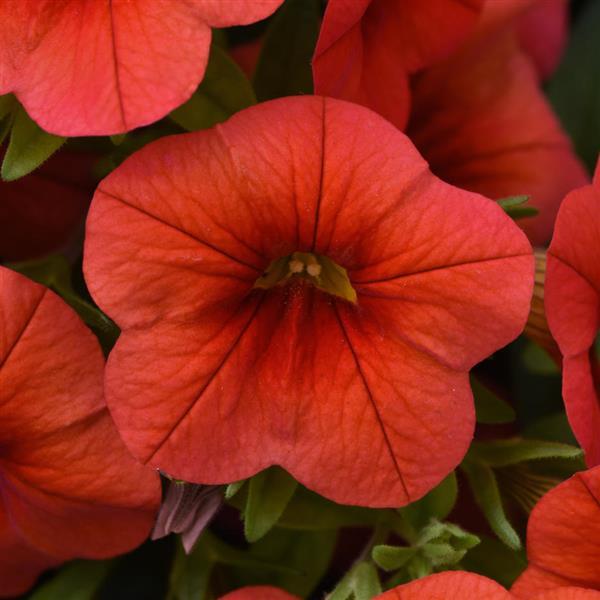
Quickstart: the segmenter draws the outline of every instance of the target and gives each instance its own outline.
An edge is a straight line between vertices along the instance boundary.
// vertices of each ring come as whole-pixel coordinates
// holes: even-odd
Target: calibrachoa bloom
[[[473,435],[474,411],[467,372],[473,365],[517,336],[526,320],[533,282],[533,259],[527,239],[497,205],[484,197],[449,186],[433,176],[407,137],[376,114],[362,107],[331,99],[307,97],[278,100],[247,109],[215,129],[158,140],[132,156],[98,186],[88,217],[84,261],[85,278],[96,301],[123,329],[107,363],[107,402],[125,442],[137,457],[177,478],[198,483],[220,483],[243,479],[273,464],[280,464],[306,486],[338,502],[378,506],[399,506],[421,497],[461,460]]]
[[[448,571],[423,578],[398,587],[378,596],[373,600],[515,600],[517,597],[492,580],[473,573],[456,571],[454,572]],[[532,600],[596,600],[600,599],[600,593],[590,590],[574,587],[564,587],[564,588],[542,593],[536,593],[525,597]]]
[[[159,499],[159,482],[156,474],[134,461],[121,442],[103,401],[102,380],[104,361],[98,342],[73,311],[51,291],[6,268],[0,268],[0,553],[0,596],[11,596],[25,591],[43,569],[74,557],[103,558],[130,550],[147,536],[154,520]]]
[[[476,24],[485,0],[363,0],[329,0],[313,61],[315,92],[359,103],[377,111],[401,129],[406,125],[411,106],[409,80],[410,75],[446,57],[461,44]]]
[[[527,533],[527,550],[529,566],[514,584],[512,591],[520,598],[529,598],[541,591],[559,589],[568,586],[577,586],[595,591],[596,597],[600,597],[600,466],[587,471],[578,473],[546,494],[535,507],[530,517]]]
[[[541,209],[538,217],[522,220],[520,224],[536,244],[546,243],[551,235],[553,222],[561,200],[568,191],[587,183],[587,176],[539,87],[539,77],[531,61],[520,49],[516,33],[516,25],[523,9],[532,3],[508,0],[501,2],[488,1],[475,28],[457,51],[449,53],[443,62],[431,66],[412,78],[410,88],[401,93],[412,96],[412,108],[406,131],[430,165],[434,173],[450,183],[497,199],[516,194],[530,194],[532,205]],[[315,90],[347,99],[348,95],[329,88],[335,76],[314,60]],[[341,37],[346,45],[331,69],[344,74],[343,62],[358,54],[358,39]],[[376,38],[381,54],[399,52],[381,32]],[[442,27],[451,29],[452,17],[446,12],[439,15],[448,23]],[[386,111],[374,103],[362,101],[386,116]],[[388,88],[390,79],[377,77],[376,81]],[[369,64],[367,72],[377,76],[377,69]],[[380,0],[388,7],[396,4],[391,0]],[[326,15],[323,31],[329,26]],[[337,29],[344,24],[340,21],[335,21]],[[361,81],[368,83],[366,75]],[[401,105],[394,100],[394,107]],[[381,97],[391,98],[389,93]]]
[[[212,28],[248,24],[269,16],[284,0],[236,0],[230,3],[219,0],[0,0],[0,94],[14,93],[34,120],[46,131],[65,136],[118,134],[156,121],[187,100],[201,81],[208,59]]]
[[[65,150],[57,153],[36,171],[16,181],[0,183],[0,259],[11,261],[31,259],[56,251],[75,237],[79,225],[82,235],[84,218],[92,195],[95,183],[91,175],[94,158],[91,154],[80,154]]]
[[[529,6],[519,17],[516,23],[517,33],[521,48],[529,55],[536,67],[537,71],[541,78],[548,78],[557,67],[567,40],[569,0],[535,0],[529,2]]]
[[[545,306],[548,323],[563,355],[563,395],[569,420],[577,439],[586,452],[586,460],[589,466],[600,464],[600,396],[599,392],[600,372],[594,342],[600,327],[600,166],[598,166],[593,184],[571,192],[564,200],[559,212],[552,241],[547,254],[547,268],[545,286]]]

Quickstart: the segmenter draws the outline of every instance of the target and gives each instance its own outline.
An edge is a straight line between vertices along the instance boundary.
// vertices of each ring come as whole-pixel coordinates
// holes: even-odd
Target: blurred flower
[[[219,0],[189,0],[182,2],[167,0],[113,0],[109,2],[84,2],[77,0],[4,0],[0,5],[0,94],[14,93],[32,118],[45,130],[62,136],[105,135],[122,133],[158,120],[188,99],[201,81],[207,64],[212,27],[248,24],[268,17],[283,0],[241,0],[224,4]]]
[[[402,130],[406,125],[411,105],[409,86],[409,76],[445,58],[463,42],[477,22],[484,0],[357,0],[329,0],[313,60],[313,69],[316,93],[352,101],[366,106],[378,112]]]
[[[104,404],[102,386],[104,362],[98,342],[70,308],[52,292],[14,272],[0,266],[0,554],[0,596],[11,596],[25,591],[43,569],[75,557],[106,558],[129,550],[142,542],[152,526],[159,501],[158,475],[134,461],[124,447]]]
[[[547,254],[547,269],[545,285],[545,307],[548,323],[563,356],[563,395],[570,424],[578,441],[586,453],[586,461],[589,466],[600,464],[600,371],[594,342],[600,327],[600,166],[598,166],[593,184],[576,190],[567,195],[562,204],[557,219],[553,238]]]
[[[533,283],[533,256],[526,238],[498,206],[485,198],[447,185],[433,176],[406,136],[376,114],[361,107],[332,99],[308,97],[277,100],[244,110],[214,129],[158,140],[131,157],[99,185],[88,216],[84,271],[91,294],[124,331],[109,358],[106,377],[108,404],[125,441],[136,456],[179,480],[214,484],[244,479],[273,464],[281,465],[306,486],[338,502],[378,506],[400,506],[416,499],[436,485],[462,459],[472,437],[474,414],[468,371],[473,365],[516,337],[525,325]]]
[[[532,60],[540,77],[545,80],[552,74],[558,65],[567,40],[568,30],[568,14],[569,4],[568,0],[537,0],[530,3],[530,8],[526,9],[518,18],[516,22],[517,33],[520,46]]]
[[[529,566],[514,584],[512,591],[518,598],[530,598],[542,592],[568,586],[577,586],[589,590],[589,598],[600,598],[600,466],[587,471],[578,473],[546,494],[533,510],[528,524],[527,537],[527,549]]]
[[[91,172],[93,163],[96,157],[87,153],[78,153],[67,150],[61,150],[34,172],[13,182],[0,182],[0,259],[7,261],[21,261],[40,257],[60,249],[75,237],[79,228],[82,237],[84,217],[96,184]]]
[[[530,204],[540,210],[540,215],[518,222],[536,245],[549,241],[555,216],[564,194],[588,181],[585,170],[574,154],[571,145],[539,88],[539,78],[530,60],[520,49],[516,34],[516,25],[524,10],[532,1],[508,0],[501,2],[487,2],[476,26],[457,51],[446,53],[446,59],[417,73],[397,94],[404,99],[403,103],[394,96],[394,88],[390,89],[390,77],[383,78],[370,64],[367,70],[383,88],[373,87],[378,97],[389,100],[394,107],[405,104],[412,96],[412,106],[406,131],[430,165],[433,172],[449,183],[497,199],[516,194],[531,195]],[[314,60],[315,91],[348,99],[348,93],[331,88],[334,75]],[[343,61],[360,53],[360,39],[347,35],[344,39],[343,55],[332,54],[332,68],[344,74]],[[386,37],[382,28],[376,39],[381,53],[399,62],[405,49],[393,47],[391,33]],[[405,125],[367,96],[355,100],[373,108],[400,126]],[[386,21],[397,39],[402,39],[397,21]],[[440,11],[440,21],[452,22],[451,14]],[[394,0],[378,0],[381,4],[390,7],[397,5]],[[366,75],[361,80],[364,85],[372,85]],[[323,28],[326,33],[329,26],[326,14]],[[443,31],[452,26],[443,24]]]

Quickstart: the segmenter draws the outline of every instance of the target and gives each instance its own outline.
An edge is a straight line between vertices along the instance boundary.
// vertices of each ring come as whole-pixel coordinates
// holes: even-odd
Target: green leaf
[[[318,35],[320,18],[319,4],[318,0],[287,0],[270,21],[254,76],[254,85],[258,99],[262,101],[279,97],[301,94],[311,94],[313,90],[311,63]]]
[[[9,143],[0,171],[3,180],[12,181],[24,176],[36,169],[64,144],[66,139],[48,133],[41,129],[27,114],[24,108],[20,107],[16,110]]]
[[[600,27],[600,2],[592,1],[585,4],[570,32],[569,44],[560,65],[547,87],[548,96],[564,127],[573,141],[577,152],[587,165],[590,171],[593,171],[600,151],[600,38],[598,34]]]
[[[240,490],[243,487],[247,480],[239,480],[241,481],[231,483],[227,485],[224,495],[225,499],[229,500],[233,498]]]
[[[0,95],[0,119],[2,119],[10,114],[18,105],[15,97],[12,94]]]
[[[70,265],[62,255],[53,255],[42,259],[11,264],[6,266],[51,289],[64,299],[78,314],[82,319],[96,334],[106,354],[111,349],[119,335],[119,329],[108,317],[97,308],[80,297],[74,290],[71,283],[71,274]]]
[[[492,469],[488,466],[475,461],[465,459],[461,465],[462,469],[467,477],[476,502],[482,511],[494,533],[508,546],[514,550],[522,548],[520,538],[506,517],[495,475]]]
[[[226,52],[214,43],[211,47],[210,57],[206,72],[201,84],[189,100],[170,114],[170,118],[187,131],[194,131],[207,128],[224,121],[236,112],[257,103],[254,92],[250,83],[242,71]]]
[[[559,375],[560,371],[557,365],[546,351],[536,344],[528,340],[523,350],[522,357],[523,362],[527,369],[533,373],[541,375]]]
[[[418,548],[410,546],[401,546],[379,545],[373,548],[372,557],[377,565],[384,570],[389,571],[394,571],[403,567],[407,562],[413,558],[418,551]]]
[[[296,490],[297,483],[289,474],[279,467],[272,467],[259,473],[250,479],[247,500],[243,515],[244,519],[244,530],[246,538],[249,542],[254,542],[262,537],[276,524]]]
[[[582,450],[577,447],[561,443],[542,440],[536,440],[515,438],[480,442],[473,442],[467,456],[472,460],[494,467],[503,467],[533,460],[548,459],[576,459],[582,457]]]
[[[476,412],[477,422],[484,424],[500,424],[513,422],[516,417],[514,409],[505,401],[495,394],[478,379],[474,376],[471,376],[471,385],[473,392]]]
[[[66,566],[54,577],[38,589],[30,596],[28,600],[91,600],[103,581],[108,575],[112,565],[112,561],[77,561]]]
[[[288,504],[278,523],[279,527],[297,530],[317,530],[336,529],[342,527],[365,525],[376,525],[381,519],[385,518],[385,511],[377,510],[354,506],[340,505],[328,500],[317,494],[308,490],[302,486],[298,486],[298,489]]]
[[[441,483],[422,498],[401,509],[400,513],[418,530],[426,526],[429,521],[433,518],[443,521],[451,511],[456,503],[458,492],[457,482],[455,472],[451,472]]]
[[[113,145],[118,146],[122,144],[126,139],[127,133],[123,133],[123,134],[110,135],[110,139]]]
[[[188,556],[185,552],[182,545],[178,545],[171,572],[168,600],[205,600],[208,596],[210,578],[215,562],[209,552],[204,535],[201,540]]]
[[[527,566],[525,550],[515,552],[493,537],[482,536],[480,544],[467,553],[462,562],[462,567],[466,570],[481,574],[497,581],[506,588],[510,588],[516,579]]]
[[[272,564],[272,567],[265,566],[251,570],[241,569],[227,571],[227,577],[234,587],[242,587],[246,585],[270,585],[285,589],[301,598],[306,598],[312,593],[325,574],[330,564],[337,537],[337,531],[296,531],[284,530],[277,527],[272,529],[269,533],[249,548],[249,553],[255,560]]]
[[[355,565],[346,575],[327,598],[327,600],[370,600],[382,592],[381,586],[376,568],[372,563],[364,561]]]
[[[498,204],[502,207],[509,216],[515,220],[523,218],[535,216],[540,212],[536,207],[526,205],[530,197],[526,195],[517,195],[508,197],[498,200]]]

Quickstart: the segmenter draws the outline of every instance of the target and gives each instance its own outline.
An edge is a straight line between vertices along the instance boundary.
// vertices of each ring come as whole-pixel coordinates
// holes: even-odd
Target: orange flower
[[[544,293],[546,314],[549,326],[563,356],[563,396],[570,424],[580,444],[586,452],[586,461],[589,466],[600,464],[600,372],[594,341],[600,328],[600,168],[599,164],[593,184],[574,191],[564,199],[559,212],[552,241],[547,254],[547,267]]]
[[[119,134],[156,121],[187,100],[202,80],[208,59],[212,27],[249,24],[268,17],[284,0],[237,0],[233,3],[224,3],[220,0],[189,0],[182,2],[166,0],[4,0],[0,4],[0,94],[14,93],[34,120],[46,131],[66,136]]]
[[[106,366],[107,402],[125,441],[135,456],[177,478],[196,483],[221,483],[244,479],[273,464],[281,465],[307,486],[337,502],[379,506],[401,506],[425,494],[460,462],[472,438],[474,414],[468,369],[518,335],[526,321],[533,284],[533,257],[527,239],[498,206],[486,198],[451,187],[433,176],[406,136],[376,114],[362,107],[330,99],[308,97],[277,100],[246,109],[215,129],[158,140],[131,157],[100,184],[89,211],[83,268],[92,296],[123,330]]]
[[[25,591],[43,569],[74,557],[105,558],[130,550],[144,540],[153,524],[160,496],[157,474],[133,461],[123,445],[103,402],[102,385],[104,360],[97,340],[68,306],[52,292],[5,268],[0,268],[0,554],[0,596],[11,596]]]

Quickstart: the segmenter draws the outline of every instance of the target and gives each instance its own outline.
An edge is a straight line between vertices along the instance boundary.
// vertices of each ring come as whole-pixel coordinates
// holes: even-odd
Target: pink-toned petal
[[[538,72],[543,80],[551,75],[558,65],[567,40],[568,30],[568,16],[569,4],[568,0],[537,0],[529,10],[525,11],[519,19],[517,26],[518,36],[520,45],[531,58],[535,64]]]
[[[110,0],[104,1],[58,0],[6,0],[3,5],[8,13],[18,4],[16,13],[9,16],[15,25],[0,28],[0,49],[4,52],[0,61],[0,91],[15,93],[35,121],[45,130],[63,136],[119,134],[156,121],[187,100],[201,81],[208,59],[211,31],[210,27],[250,23],[268,16],[281,4],[281,0],[243,0],[225,5],[211,0],[189,0],[178,2],[167,0]]]
[[[187,0],[188,4],[193,7],[198,14],[202,16],[202,19],[212,27],[218,28],[227,27],[235,25],[247,25],[264,19],[272,14],[283,2],[283,0],[238,0],[224,3],[223,0]]]

